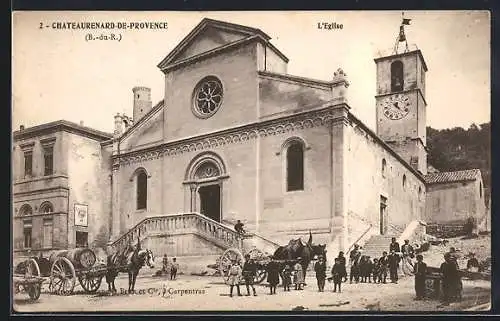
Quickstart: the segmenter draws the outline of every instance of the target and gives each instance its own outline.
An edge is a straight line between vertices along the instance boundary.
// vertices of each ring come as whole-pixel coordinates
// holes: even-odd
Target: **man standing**
[[[444,256],[445,262],[442,263],[440,269],[442,274],[443,298],[444,303],[448,304],[454,299],[458,296],[460,296],[461,288],[460,289],[461,282],[457,264],[450,253],[445,253]]]
[[[171,275],[170,279],[173,280],[177,279],[176,278],[176,276],[179,266],[177,262],[176,263],[176,258],[173,258],[172,266],[171,267],[171,271],[170,275]]]
[[[255,296],[257,296],[256,291],[254,287],[254,279],[257,272],[257,266],[255,262],[251,258],[249,254],[245,254],[245,260],[246,260],[243,266],[243,276],[245,283],[247,291],[247,296],[250,296],[250,287],[252,288],[254,297]]]
[[[398,242],[397,242],[395,237],[392,237],[389,249],[389,252],[393,252],[392,251],[396,252],[400,252],[400,246]]]
[[[425,296],[425,283],[426,277],[427,267],[426,263],[423,262],[423,256],[419,254],[416,258],[418,260],[417,261],[414,266],[415,284],[416,300],[420,300],[424,298]]]
[[[320,256],[314,267],[316,274],[317,281],[318,287],[319,292],[323,292],[324,290],[326,275],[326,264],[322,256]]]
[[[400,259],[398,254],[396,252],[392,251],[389,257],[388,261],[390,276],[392,284],[393,283],[398,283],[398,271],[399,263]]]
[[[358,263],[361,256],[361,253],[359,249],[359,245],[355,244],[353,249],[350,253],[349,260],[350,258],[350,283],[352,283],[353,279],[357,282],[359,281],[359,268]]]

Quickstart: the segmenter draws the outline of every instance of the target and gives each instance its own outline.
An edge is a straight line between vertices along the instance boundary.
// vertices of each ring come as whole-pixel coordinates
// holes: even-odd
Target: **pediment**
[[[146,146],[154,144],[163,140],[163,130],[164,112],[163,103],[156,110],[152,110],[151,114],[147,115],[122,136],[121,145],[122,151],[127,151],[127,152],[146,147]]]
[[[209,19],[203,19],[162,61],[158,66],[162,69],[168,66],[184,60],[235,42],[253,36],[258,35],[268,40],[270,37],[258,29],[248,27],[240,25]]]
[[[183,49],[174,60],[170,61],[173,63],[195,56],[202,53],[210,51],[217,48],[239,40],[243,39],[247,37],[247,35],[241,33],[235,32],[231,32],[222,30],[215,27],[208,27],[204,30],[193,39],[188,46]]]

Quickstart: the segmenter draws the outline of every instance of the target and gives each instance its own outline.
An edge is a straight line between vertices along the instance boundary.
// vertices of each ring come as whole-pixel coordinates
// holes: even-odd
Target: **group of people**
[[[165,253],[162,262],[162,272],[166,274],[170,274],[170,280],[174,280],[176,279],[179,266],[175,257],[173,258],[171,263],[170,263],[166,254]]]
[[[383,250],[382,257],[371,260],[369,256],[363,256],[359,246],[355,245],[349,255],[350,275],[350,282],[360,282],[387,283],[387,275],[393,284],[398,282],[398,271],[401,261],[403,264],[403,272],[414,275],[416,300],[421,300],[427,297],[426,290],[426,281],[428,277],[429,269],[421,254],[416,255],[414,248],[409,243],[407,239],[401,247],[396,239],[392,238],[389,248],[389,253]],[[275,294],[281,277],[284,291],[290,291],[290,285],[295,284],[295,290],[302,290],[305,284],[303,268],[298,257],[294,265],[272,260],[266,265],[267,275],[267,280],[270,290],[269,294]],[[462,285],[459,267],[457,261],[457,254],[454,248],[444,255],[444,261],[440,267],[442,290],[442,298],[446,303],[461,298]],[[327,265],[326,258],[322,256],[318,257],[318,261],[314,264],[314,270],[317,281],[318,292],[324,292],[326,280],[333,282],[333,292],[341,292],[341,284],[347,280],[346,258],[341,250],[335,259],[331,271],[331,277],[327,277]],[[236,287],[238,296],[242,295],[240,291],[240,281],[243,277],[249,297],[252,288],[253,296],[257,296],[254,285],[254,281],[257,271],[257,265],[247,253],[243,267],[234,259],[229,270],[230,298],[233,296],[233,288]],[[471,252],[467,265],[467,270],[479,268],[479,263]]]
[[[291,264],[284,264],[284,266],[277,261],[272,260],[266,265],[267,276],[267,280],[270,290],[270,295],[276,294],[276,289],[280,281],[280,275],[282,280],[284,291],[290,291],[290,287],[293,283],[295,286],[295,290],[302,290],[305,284],[304,279],[304,275],[302,267],[300,263],[300,258],[298,258],[297,263],[292,266]],[[240,281],[243,279],[247,292],[246,296],[250,296],[250,288],[254,296],[257,296],[254,284],[254,281],[257,274],[257,263],[251,258],[249,254],[246,254],[243,266],[235,259],[232,260],[228,273],[230,290],[229,296],[233,298],[233,291],[235,286],[236,288],[238,296],[242,296],[240,289]]]

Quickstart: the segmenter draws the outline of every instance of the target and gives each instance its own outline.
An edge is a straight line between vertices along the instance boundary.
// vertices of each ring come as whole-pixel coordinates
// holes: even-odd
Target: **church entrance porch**
[[[183,183],[185,191],[185,212],[197,212],[219,223],[224,219],[223,214],[224,208],[227,208],[228,202],[227,194],[229,176],[223,161],[218,155],[209,151],[198,155],[191,161],[186,170],[185,180]]]
[[[206,216],[215,221],[220,222],[221,220],[221,210],[220,193],[221,189],[219,184],[210,184],[212,185],[203,186],[199,187],[198,191],[200,202],[200,213]]]

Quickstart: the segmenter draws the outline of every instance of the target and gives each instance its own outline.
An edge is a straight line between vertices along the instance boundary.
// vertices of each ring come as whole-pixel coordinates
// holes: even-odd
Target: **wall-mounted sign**
[[[88,225],[88,205],[79,204],[75,204],[74,207],[75,222],[75,226],[83,226],[87,227]]]

